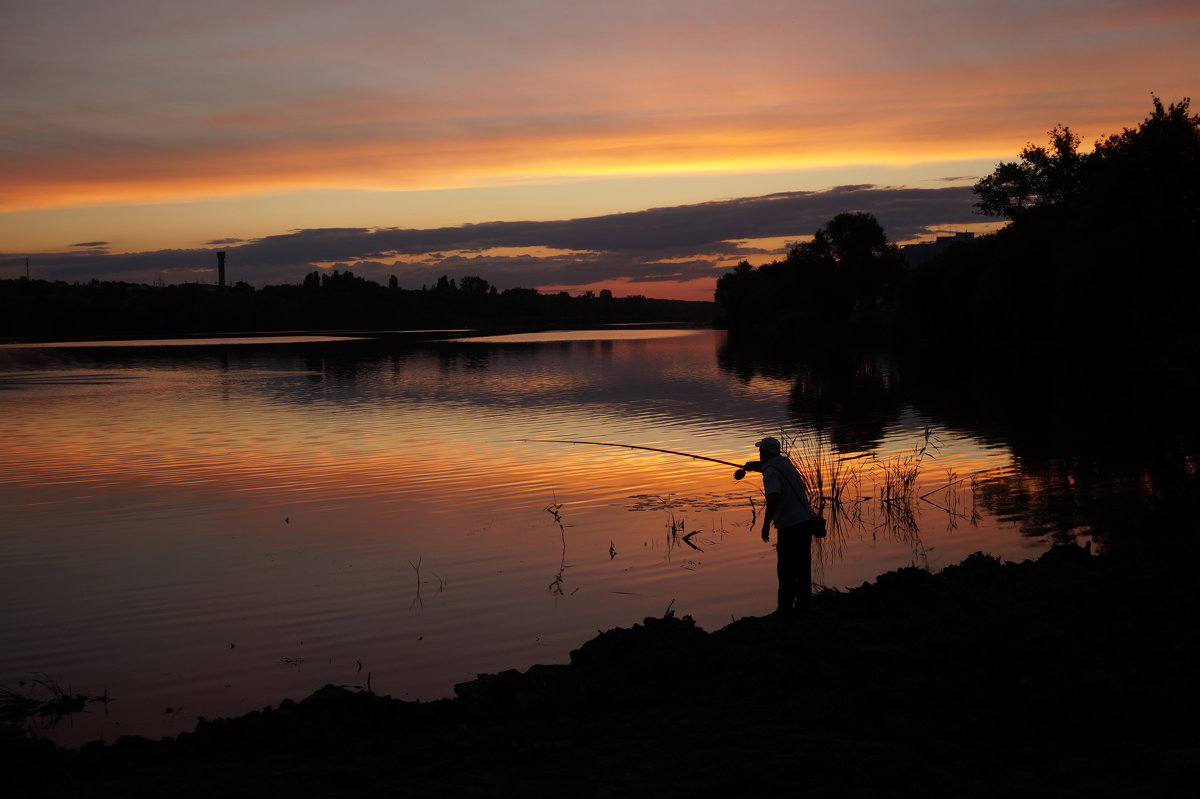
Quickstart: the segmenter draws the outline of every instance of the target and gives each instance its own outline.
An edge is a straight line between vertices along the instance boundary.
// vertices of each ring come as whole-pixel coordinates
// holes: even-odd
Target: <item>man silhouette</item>
[[[820,526],[819,518],[809,502],[806,484],[790,459],[782,454],[780,442],[771,436],[754,443],[759,450],[760,460],[746,463],[743,469],[762,472],[766,505],[761,533],[763,542],[769,542],[770,525],[774,523],[776,531],[778,589],[776,615],[787,618],[807,614],[811,600],[811,540],[813,536],[822,537],[824,533]]]

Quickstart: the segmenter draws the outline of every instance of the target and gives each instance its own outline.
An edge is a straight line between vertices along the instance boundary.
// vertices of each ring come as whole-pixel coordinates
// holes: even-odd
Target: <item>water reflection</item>
[[[801,427],[823,431],[837,451],[848,452],[868,450],[879,446],[891,428],[902,423],[907,404],[893,359],[882,354],[865,355],[846,351],[823,351],[801,354],[763,352],[753,347],[727,345],[719,352],[719,362],[723,368],[736,374],[745,384],[761,376],[791,383],[788,410]]]
[[[980,549],[1011,559],[1035,554],[1052,538],[1164,519],[1161,501],[1194,490],[1195,431],[1148,419],[1136,436],[1112,436],[1112,418],[1080,416],[1083,432],[1069,427],[1069,405],[1038,421],[1034,407],[969,376],[886,357],[793,360],[735,349],[713,331],[683,331],[668,337],[543,342],[386,339],[175,348],[97,348],[10,355],[0,376],[0,493],[7,515],[0,555],[5,601],[0,607],[0,683],[40,671],[63,677],[81,691],[115,697],[109,717],[84,720],[62,740],[126,733],[169,734],[191,726],[197,716],[240,713],[326,683],[359,684],[363,663],[377,690],[406,698],[436,698],[476,673],[562,660],[593,632],[660,614],[669,603],[709,628],[772,608],[773,553],[757,537],[762,488],[753,480],[735,481],[730,468],[657,453],[520,442],[532,438],[589,439],[695,452],[738,464],[754,457],[750,443],[766,434],[787,435],[827,507],[832,529],[817,551],[817,582],[842,589],[911,563],[937,569]],[[924,445],[913,480],[902,469]],[[165,706],[185,711],[162,719]]]

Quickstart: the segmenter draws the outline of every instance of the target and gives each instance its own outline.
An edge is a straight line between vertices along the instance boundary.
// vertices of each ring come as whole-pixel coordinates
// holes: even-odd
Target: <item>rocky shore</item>
[[[327,686],[306,699],[235,718],[201,722],[192,733],[158,741],[130,737],[69,752],[21,735],[0,741],[6,795],[27,797],[454,796],[591,796],[1052,797],[1195,797],[1200,786],[1199,617],[1194,556],[1175,554],[1098,555],[1062,544],[1035,561],[1004,563],[980,553],[935,575],[913,568],[892,572],[851,591],[821,593],[806,621],[746,618],[710,633],[673,614],[602,633],[572,653],[570,663],[487,675],[457,687],[455,698],[420,704]]]

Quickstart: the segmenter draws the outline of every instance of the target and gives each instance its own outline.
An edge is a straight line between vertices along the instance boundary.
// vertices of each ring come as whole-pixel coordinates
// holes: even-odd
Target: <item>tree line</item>
[[[385,286],[348,271],[314,271],[297,284],[271,285],[257,289],[241,281],[222,292],[211,284],[151,285],[95,280],[85,283],[20,279],[0,281],[0,335],[19,338],[191,335],[214,333],[292,330],[389,330],[435,328],[496,328],[616,322],[706,321],[713,316],[713,303],[654,299],[642,296],[614,297],[609,289],[572,296],[566,292],[544,293],[528,288],[499,289],[480,276],[442,277],[433,285],[417,290],[400,289],[394,275]]]
[[[1110,360],[1115,380],[1129,367],[1149,365],[1168,369],[1195,362],[1200,342],[1195,321],[1200,272],[1200,117],[1189,112],[1189,99],[1167,105],[1154,96],[1152,111],[1140,124],[1096,141],[1091,152],[1080,151],[1080,137],[1064,125],[1052,129],[1048,146],[1026,145],[1016,161],[1003,163],[973,186],[979,213],[1010,220],[1000,231],[956,246],[918,266],[910,268],[871,214],[841,213],[781,260],[755,268],[744,262],[718,281],[716,297],[733,332],[786,332],[787,341],[838,339],[859,334],[904,346],[1026,354],[1045,351]]]

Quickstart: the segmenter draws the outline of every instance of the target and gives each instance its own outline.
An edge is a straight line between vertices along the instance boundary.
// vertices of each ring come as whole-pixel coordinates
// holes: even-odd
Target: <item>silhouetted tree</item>
[[[924,264],[914,272],[904,292],[901,315],[907,328],[927,340],[965,341],[1015,353],[1061,352],[1081,368],[1094,368],[1096,358],[1128,367],[1168,368],[1194,358],[1200,342],[1194,321],[1200,286],[1197,248],[1200,243],[1200,117],[1189,113],[1189,99],[1167,105],[1154,96],[1152,113],[1137,126],[1097,141],[1092,152],[1079,152],[1079,138],[1063,125],[1052,129],[1049,147],[1026,146],[1017,163],[1003,163],[974,186],[981,212],[1009,217],[1010,226]]]
[[[1003,162],[988,176],[979,181],[973,188],[979,199],[975,206],[984,214],[1006,216],[1014,220],[1030,210],[1050,208],[1070,203],[1079,194],[1079,184],[1086,157],[1078,152],[1080,137],[1064,126],[1056,126],[1050,133],[1050,146],[1045,147],[1029,144],[1020,152],[1020,162]]]
[[[813,240],[794,246],[784,259],[753,268],[746,260],[718,279],[714,298],[728,313],[731,327],[768,324],[773,327],[845,321],[850,315],[890,303],[897,283],[903,275],[903,259],[897,247],[889,242],[882,227],[873,215],[865,213],[844,213],[836,216],[814,233]]]
[[[459,291],[469,295],[483,295],[489,293],[491,286],[489,282],[482,278],[474,276],[464,276],[458,284]]]
[[[890,299],[896,284],[903,272],[903,261],[897,246],[889,242],[881,225],[872,214],[860,213],[840,213],[815,234],[813,241],[798,246],[798,251],[809,247],[826,265],[823,277],[827,283],[828,301],[836,305],[843,314],[857,308],[878,305]]]
[[[714,296],[715,300],[731,317],[741,318],[749,314],[746,306],[753,294],[754,268],[748,261],[743,260],[735,266],[733,271],[725,274],[718,278]]]

